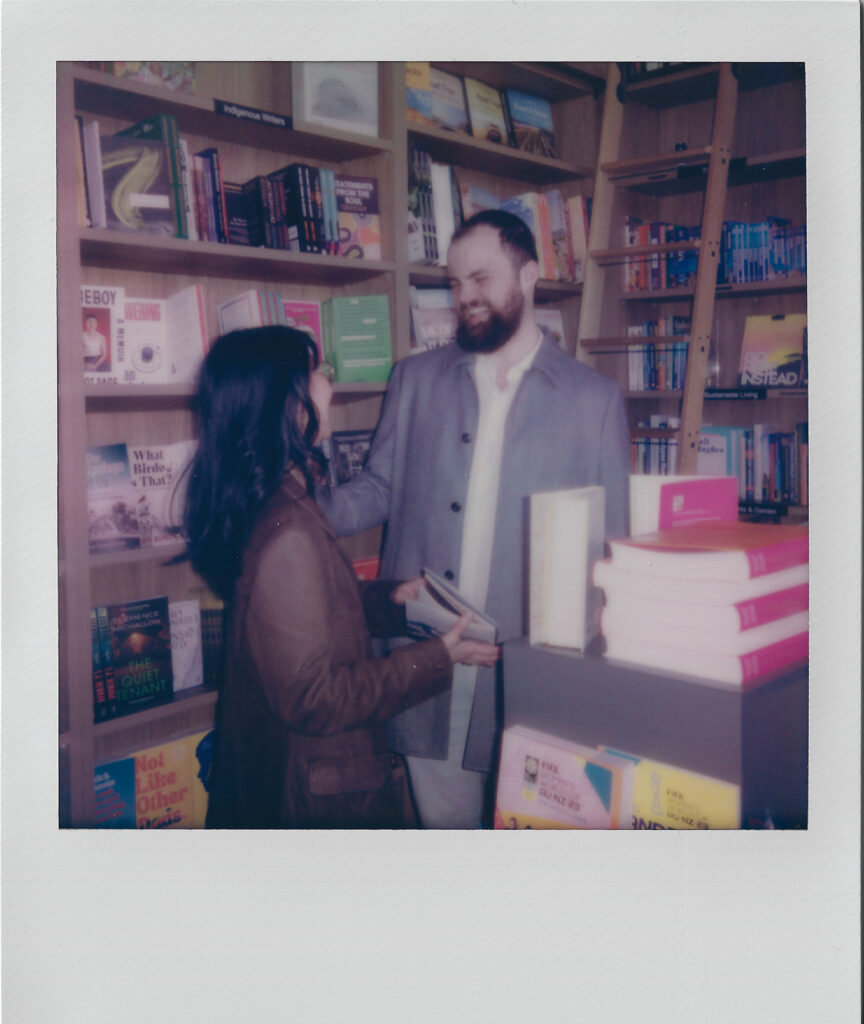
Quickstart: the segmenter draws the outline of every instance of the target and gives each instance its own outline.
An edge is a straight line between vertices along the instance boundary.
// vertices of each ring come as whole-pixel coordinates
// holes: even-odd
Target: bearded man
[[[448,578],[473,605],[497,621],[501,641],[527,634],[528,498],[532,493],[598,484],[605,488],[606,537],[626,536],[629,432],[622,396],[614,381],[569,357],[534,319],[534,291],[539,273],[534,237],[518,216],[494,209],[473,216],[453,236],[448,252],[448,275],[458,315],[457,343],[406,358],[395,365],[365,470],[342,487],[319,493],[319,502],[340,535],[353,534],[387,522],[381,569],[383,579],[413,580],[425,566]],[[477,828],[488,822],[499,732],[498,668],[456,667],[452,689],[392,719],[388,725],[390,749],[406,756],[413,796],[424,828]]]

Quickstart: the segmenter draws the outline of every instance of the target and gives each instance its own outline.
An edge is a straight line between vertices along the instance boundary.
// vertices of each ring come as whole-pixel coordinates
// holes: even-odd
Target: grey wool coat
[[[450,344],[403,360],[395,366],[365,469],[345,485],[316,494],[320,505],[340,535],[356,533],[387,522],[380,574],[389,579],[412,579],[426,566],[458,584],[464,505],[480,406],[473,375],[475,357]],[[528,498],[532,493],[597,484],[605,488],[606,538],[628,534],[629,430],[622,397],[616,382],[568,356],[545,330],[543,340],[513,399],[505,428],[487,612],[498,624],[501,641],[527,634]],[[393,718],[387,726],[390,749],[414,756],[446,759],[449,730],[450,694],[449,690]],[[497,693],[499,669],[479,668],[463,767],[488,772],[494,765],[500,703]]]

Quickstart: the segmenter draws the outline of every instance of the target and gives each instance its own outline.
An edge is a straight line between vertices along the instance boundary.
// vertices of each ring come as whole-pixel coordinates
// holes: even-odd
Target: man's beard
[[[475,325],[469,324],[460,310],[456,336],[457,343],[466,352],[487,354],[499,350],[516,332],[520,325],[524,308],[524,297],[519,289],[514,289],[505,307],[500,310],[494,310],[490,305],[488,319]]]

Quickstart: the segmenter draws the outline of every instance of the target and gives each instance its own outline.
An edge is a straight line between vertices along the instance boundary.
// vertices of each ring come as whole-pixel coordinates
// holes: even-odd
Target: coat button
[[[446,570],[444,573],[444,577],[449,581],[455,580],[455,574],[450,570]]]
[[[473,439],[471,433],[463,433],[461,440],[467,444],[471,443]]]
[[[451,503],[450,507],[453,512],[456,513],[460,512],[462,507],[459,502],[455,501]]]

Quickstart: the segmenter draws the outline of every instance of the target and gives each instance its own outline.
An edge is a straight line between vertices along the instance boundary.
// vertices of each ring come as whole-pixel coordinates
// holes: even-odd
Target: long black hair
[[[241,570],[243,552],[262,506],[276,493],[285,470],[293,464],[302,472],[311,491],[324,462],[313,447],[320,423],[309,393],[310,372],[319,365],[315,342],[305,333],[282,325],[232,331],[218,338],[204,360],[199,379],[200,434],[198,448],[190,466],[184,513],[184,525],[187,538],[186,557],[218,596],[229,599]]]

